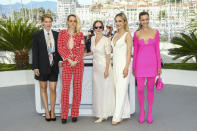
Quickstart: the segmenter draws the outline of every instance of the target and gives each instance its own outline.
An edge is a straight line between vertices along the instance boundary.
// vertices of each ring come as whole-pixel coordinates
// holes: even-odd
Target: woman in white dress
[[[113,73],[110,61],[111,51],[111,42],[109,38],[105,37],[102,33],[104,29],[103,22],[101,21],[95,21],[93,25],[94,31],[96,35],[92,37],[91,42],[91,52],[85,54],[85,56],[89,55],[93,55],[93,113],[96,117],[100,118],[94,122],[99,123],[108,118],[108,117],[113,115],[113,113],[115,106],[115,91],[113,83]]]
[[[114,116],[113,114],[112,124],[115,125],[127,118],[130,118],[130,106],[128,92],[128,88],[130,77],[130,72],[131,68],[130,67],[132,44],[132,37],[129,31],[127,18],[126,17],[124,13],[120,13],[115,16],[115,22],[117,30],[117,32],[113,38],[112,40],[113,54],[113,72],[115,88],[115,92],[116,92],[115,96],[116,98]]]

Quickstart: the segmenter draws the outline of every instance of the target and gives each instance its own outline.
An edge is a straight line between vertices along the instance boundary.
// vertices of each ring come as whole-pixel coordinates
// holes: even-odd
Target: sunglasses
[[[70,23],[74,22],[77,23],[77,20],[69,20]]]
[[[103,29],[103,26],[95,26],[94,29]]]

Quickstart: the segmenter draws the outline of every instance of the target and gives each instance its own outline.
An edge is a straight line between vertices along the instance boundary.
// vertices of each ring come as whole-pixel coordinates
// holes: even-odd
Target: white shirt
[[[46,44],[47,44],[48,34],[49,33],[49,36],[51,41],[52,47],[56,48],[55,47],[55,43],[52,31],[51,28],[49,32],[47,32],[45,28],[44,31],[44,32]]]

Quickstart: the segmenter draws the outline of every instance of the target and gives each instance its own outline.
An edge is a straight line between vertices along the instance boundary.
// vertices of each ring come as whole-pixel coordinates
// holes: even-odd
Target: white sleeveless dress
[[[113,116],[113,114],[115,106],[115,90],[113,82],[113,71],[111,65],[111,63],[109,67],[109,75],[105,80],[104,75],[104,74],[106,66],[106,54],[111,54],[111,43],[110,39],[104,36],[101,38],[97,44],[96,46],[95,43],[95,36],[93,36],[91,40],[91,50],[93,53],[93,115],[97,117],[108,118],[106,117]]]
[[[113,121],[118,122],[123,118],[130,118],[130,106],[128,93],[130,77],[130,65],[129,67],[129,71],[127,77],[124,78],[123,75],[123,71],[125,67],[126,63],[127,51],[127,45],[125,41],[125,38],[128,32],[125,32],[116,42],[114,47],[114,40],[113,38],[111,44],[113,48],[113,72],[115,88],[116,95],[115,93],[116,101],[114,113],[112,122]]]

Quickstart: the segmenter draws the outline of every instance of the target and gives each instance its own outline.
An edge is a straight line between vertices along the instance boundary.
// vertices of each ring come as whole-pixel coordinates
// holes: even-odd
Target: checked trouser
[[[74,118],[78,117],[79,112],[79,108],[81,100],[82,82],[83,77],[84,65],[83,60],[74,67],[70,67],[69,63],[66,60],[63,64],[62,78],[62,82],[63,88],[62,86],[61,103],[61,107],[62,113],[61,118],[63,119],[67,119],[69,111],[69,98],[71,83],[72,75],[73,77],[73,99],[71,113],[71,117]]]

